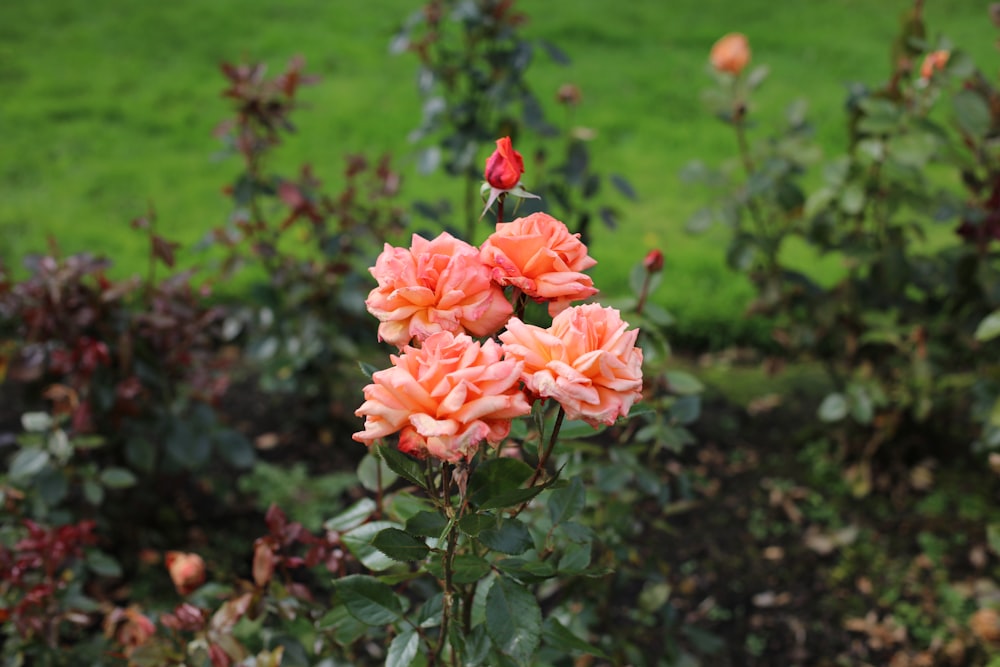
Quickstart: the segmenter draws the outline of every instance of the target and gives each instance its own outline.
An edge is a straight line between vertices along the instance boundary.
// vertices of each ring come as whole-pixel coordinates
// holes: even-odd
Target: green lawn
[[[309,160],[319,175],[335,185],[344,154],[391,152],[405,170],[407,198],[418,197],[422,188],[458,185],[416,175],[406,135],[420,120],[412,56],[390,56],[386,45],[397,26],[420,3],[397,0],[333,0],[322,3],[300,0],[180,0],[167,4],[115,0],[0,2],[0,123],[4,137],[0,160],[0,256],[16,266],[25,253],[43,250],[50,235],[67,251],[87,250],[112,256],[123,273],[140,269],[143,243],[126,224],[153,203],[165,233],[189,244],[196,241],[226,217],[229,205],[219,191],[240,167],[235,161],[217,161],[212,129],[227,114],[218,62],[244,58],[267,61],[276,69],[300,52],[323,80],[301,96],[311,106],[300,114],[300,134],[286,145],[281,159],[288,167]],[[772,69],[759,101],[763,135],[785,105],[805,95],[829,155],[837,152],[843,140],[844,83],[851,81],[881,82],[889,70],[888,45],[907,0],[740,0],[638,0],[616,3],[593,0],[525,0],[518,5],[531,17],[525,33],[554,42],[573,58],[571,67],[557,66],[540,53],[529,74],[537,93],[547,101],[562,82],[578,82],[585,96],[577,121],[598,131],[591,150],[604,172],[619,172],[633,182],[641,200],[621,203],[623,222],[617,233],[597,233],[595,281],[608,293],[622,292],[629,267],[654,245],[666,250],[668,277],[657,298],[696,331],[731,326],[749,294],[748,286],[722,266],[722,230],[692,238],[683,231],[684,220],[705,200],[705,193],[686,189],[676,176],[683,165],[697,157],[713,163],[732,153],[733,141],[726,129],[705,113],[698,95],[707,86],[706,57],[713,40],[727,31],[745,31],[754,47],[754,63],[767,63]],[[995,57],[996,32],[986,16],[985,4],[963,0],[934,0],[925,10],[933,35],[947,35],[985,64]]]

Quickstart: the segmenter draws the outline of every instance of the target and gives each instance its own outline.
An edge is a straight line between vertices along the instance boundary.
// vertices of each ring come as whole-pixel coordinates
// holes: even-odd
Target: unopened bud
[[[664,264],[664,254],[658,249],[654,249],[649,251],[643,261],[643,265],[648,272],[652,274],[662,271]]]

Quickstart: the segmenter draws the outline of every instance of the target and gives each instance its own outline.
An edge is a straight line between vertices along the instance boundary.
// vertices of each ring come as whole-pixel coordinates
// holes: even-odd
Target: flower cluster
[[[558,404],[568,418],[609,425],[627,414],[642,392],[642,350],[636,346],[638,330],[630,330],[617,310],[596,304],[570,305],[598,293],[590,277],[583,272],[596,264],[577,234],[571,234],[562,222],[544,213],[536,213],[507,223],[498,223],[495,232],[478,248],[445,233],[430,241],[414,234],[409,248],[385,247],[371,271],[378,283],[366,301],[368,309],[379,321],[378,338],[399,348],[399,354],[390,356],[392,367],[374,373],[356,415],[365,417],[365,429],[352,437],[368,445],[397,433],[399,450],[421,458],[428,456],[452,463],[471,459],[484,441],[495,447],[509,435],[512,419],[528,414],[534,401],[550,399]],[[523,297],[547,304],[552,321],[548,329],[522,322]]]

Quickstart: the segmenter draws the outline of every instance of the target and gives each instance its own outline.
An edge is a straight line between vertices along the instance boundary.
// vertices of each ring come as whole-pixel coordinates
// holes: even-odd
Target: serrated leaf
[[[563,554],[560,558],[556,569],[563,574],[576,574],[584,571],[589,567],[592,559],[592,545],[589,541],[584,543],[570,543]]]
[[[129,470],[119,467],[110,467],[103,470],[100,475],[100,481],[106,487],[114,489],[121,489],[128,488],[135,485],[137,481],[136,476]]]
[[[477,468],[470,477],[468,484],[469,499],[472,504],[481,506],[488,501],[501,495],[515,491],[525,491],[521,486],[533,475],[534,471],[532,467],[520,460],[511,458],[498,458],[488,460]],[[495,503],[492,507],[498,507]]]
[[[988,341],[1000,335],[1000,310],[997,310],[985,317],[978,325],[974,335],[977,341]]]
[[[390,644],[386,656],[385,667],[409,667],[418,653],[420,638],[415,630],[410,629],[401,633],[394,638]]]
[[[987,526],[986,531],[987,543],[990,549],[995,555],[1000,555],[1000,524],[994,523]]]
[[[11,462],[8,474],[11,481],[16,483],[32,478],[40,472],[48,463],[50,459],[50,453],[40,448],[31,447],[23,449],[16,454]]]
[[[42,412],[28,412],[21,415],[21,423],[24,430],[30,433],[41,433],[51,428],[54,422],[52,417],[48,413]]]
[[[373,365],[359,360],[358,364],[361,371],[370,379],[372,378],[373,374],[381,370]]]
[[[405,562],[422,560],[429,553],[429,549],[425,543],[417,537],[397,528],[388,528],[379,532],[372,541],[373,546],[387,556],[395,560]]]
[[[88,503],[96,506],[102,504],[104,497],[104,487],[92,479],[85,479],[83,482],[82,488],[84,496]]]
[[[519,558],[508,558],[496,561],[495,566],[515,579],[526,584],[537,583],[553,577],[557,574],[556,567],[548,561],[530,560]]]
[[[137,470],[147,473],[152,473],[156,466],[156,449],[154,445],[144,438],[138,437],[130,437],[125,443],[125,457],[130,466]]]
[[[376,457],[373,452],[369,452],[360,462],[357,468],[358,480],[365,489],[373,493],[390,487],[400,476],[390,468],[384,459]]]
[[[427,537],[439,537],[449,522],[447,518],[439,512],[435,511],[421,511],[406,521],[406,531],[412,534]]]
[[[523,553],[534,546],[534,544],[527,526],[517,519],[502,519],[499,526],[485,529],[480,532],[478,536],[479,541],[490,549],[509,555],[515,555]]]
[[[489,563],[481,557],[470,554],[462,554],[455,557],[452,565],[453,575],[453,582],[460,584],[469,584],[478,581],[490,573],[491,567]]]
[[[358,620],[369,625],[376,626],[386,625],[400,619],[402,615],[402,606],[392,589],[387,585],[370,576],[362,575],[349,575],[334,582],[338,595],[351,615]]]
[[[952,99],[953,109],[956,121],[960,128],[966,133],[977,139],[983,137],[990,128],[991,120],[991,113],[988,105],[981,95],[974,91],[966,89],[956,93]]]
[[[473,514],[468,514],[458,521],[458,527],[461,532],[469,536],[474,537],[478,536],[481,531],[488,528],[495,527],[497,520],[496,516],[490,514],[477,513]]]
[[[381,458],[393,472],[422,488],[426,488],[426,483],[423,479],[423,471],[419,463],[407,455],[392,447],[381,445],[376,445],[374,451],[375,455]]]
[[[241,433],[233,429],[226,428],[218,431],[212,436],[216,450],[222,459],[235,468],[241,470],[246,470],[252,467],[256,460],[256,455],[253,445],[248,438]]]
[[[329,519],[324,522],[324,526],[325,530],[342,532],[358,526],[374,513],[377,506],[374,500],[367,498],[362,498],[338,515]]]
[[[673,393],[682,395],[691,394],[695,394],[703,392],[704,386],[700,381],[691,374],[681,371],[666,371],[666,377],[669,388]]]
[[[111,556],[103,552],[96,550],[87,552],[85,560],[88,567],[91,571],[100,576],[115,578],[122,576],[122,569],[118,561]]]
[[[627,198],[632,201],[637,201],[638,198],[636,193],[630,182],[621,175],[613,172],[609,177],[612,184]]]
[[[535,598],[526,588],[502,576],[491,588],[486,601],[486,630],[496,647],[505,654],[522,664],[528,663],[539,644],[541,636],[541,611]]]
[[[360,525],[354,529],[342,535],[342,542],[361,562],[367,568],[374,571],[380,571],[388,569],[396,565],[396,561],[390,558],[374,547],[372,541],[378,533],[387,528],[401,528],[397,524],[387,521],[376,521]]]
[[[588,654],[604,659],[609,658],[605,653],[575,635],[554,617],[548,617],[543,626],[542,638],[546,645],[562,653],[571,653],[575,652]]]
[[[555,490],[549,495],[548,502],[549,513],[553,527],[573,517],[583,509],[585,502],[585,492],[580,476],[573,476],[567,486]]]
[[[841,420],[847,416],[849,409],[847,400],[843,394],[835,392],[828,395],[823,401],[818,410],[818,417],[825,422],[833,422]]]

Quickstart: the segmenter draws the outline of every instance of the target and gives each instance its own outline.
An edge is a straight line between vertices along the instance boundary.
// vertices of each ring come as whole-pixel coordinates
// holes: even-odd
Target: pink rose
[[[554,399],[561,405],[569,419],[581,419],[595,426],[601,423],[610,425],[620,416],[626,416],[634,403],[641,398],[643,353],[641,349],[635,346],[638,330],[628,330],[618,311],[594,303],[566,309],[554,318],[548,329],[526,324],[516,317],[508,321],[507,330],[500,335],[506,357],[524,360],[522,379],[528,390],[539,397]]]
[[[353,438],[368,445],[379,439],[400,431],[399,450],[419,457],[432,456],[452,463],[473,457],[483,439],[495,446],[509,434],[511,419],[530,413],[530,405],[519,387],[522,365],[521,361],[503,358],[502,347],[490,338],[481,344],[467,335],[441,332],[427,338],[420,348],[405,347],[400,355],[391,355],[392,367],[373,374],[373,382],[364,388],[365,401],[354,414],[366,417],[365,430],[354,434]]]
[[[395,248],[387,244],[370,271],[379,283],[366,300],[367,309],[381,322],[378,328],[379,338],[401,348],[415,338],[420,341],[440,331],[486,336],[497,332],[512,314],[512,308],[499,287],[491,281],[490,268],[483,264],[476,248],[445,232],[430,242],[414,233],[410,249]]]
[[[171,578],[179,594],[185,596],[197,589],[205,582],[205,564],[200,555],[193,553],[187,553],[175,551],[168,551],[165,557],[165,563]]]
[[[717,71],[736,75],[740,74],[749,62],[751,57],[751,51],[747,37],[740,33],[730,33],[719,39],[713,46],[710,53],[710,62]]]
[[[585,299],[597,293],[591,278],[581,272],[597,264],[588,254],[587,248],[579,239],[579,234],[571,234],[564,223],[541,211],[508,223],[498,223],[495,231],[481,246],[481,260],[492,268],[493,281],[502,286],[513,285],[535,301],[549,301],[549,314],[553,316],[566,308],[571,301]]]
[[[524,171],[523,159],[520,153],[513,148],[510,137],[504,137],[496,141],[496,149],[487,159],[484,172],[485,179],[490,186],[499,190],[509,190],[517,186]]]

